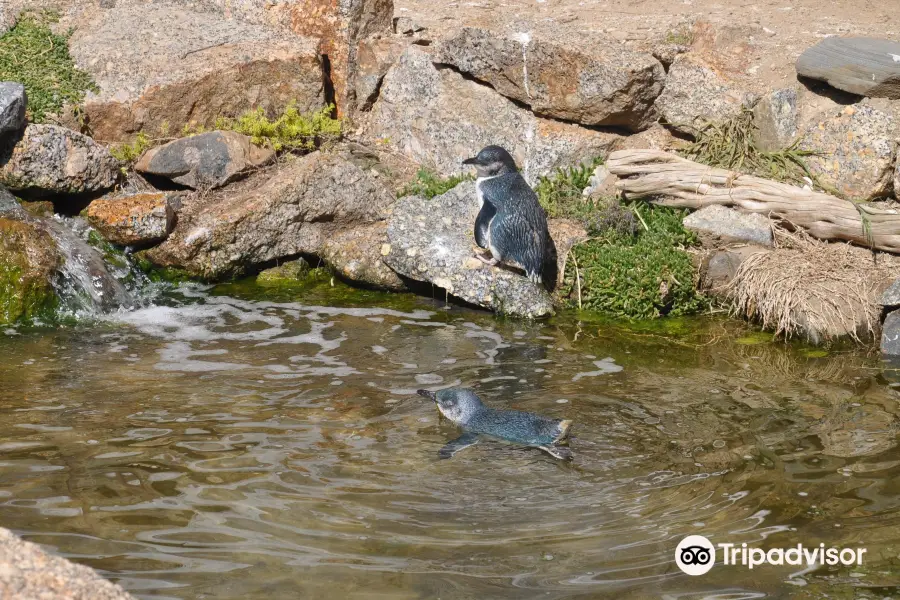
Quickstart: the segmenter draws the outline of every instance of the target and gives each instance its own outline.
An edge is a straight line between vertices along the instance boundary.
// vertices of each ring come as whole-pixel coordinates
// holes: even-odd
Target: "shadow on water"
[[[114,315],[87,328],[10,330],[0,337],[2,390],[0,524],[106,574],[142,598],[670,598],[855,597],[861,589],[883,598],[898,581],[900,502],[896,377],[875,358],[850,348],[828,351],[785,345],[733,321],[700,317],[633,327],[565,315],[546,322],[503,320],[436,300],[353,290],[320,279],[293,287],[260,288],[245,281],[211,289],[185,286],[160,305]],[[537,451],[487,441],[442,462],[436,451],[458,433],[413,391],[453,385],[474,386],[491,405],[574,419],[573,464],[561,464]],[[716,567],[702,578],[683,575],[672,562],[677,541],[694,532],[719,541],[774,547],[833,545],[868,548],[865,565],[851,567]]]

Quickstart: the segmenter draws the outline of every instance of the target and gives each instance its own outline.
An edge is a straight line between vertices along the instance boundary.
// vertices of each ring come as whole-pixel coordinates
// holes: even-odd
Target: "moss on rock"
[[[30,223],[0,217],[0,325],[37,319],[47,320],[53,317],[58,304],[58,299],[52,285],[52,279],[59,264],[59,258],[55,250],[55,243],[49,234]]]
[[[256,278],[257,283],[263,285],[276,285],[288,283],[296,283],[300,281],[305,280],[310,273],[311,267],[303,258],[287,262],[280,265],[263,271],[258,274]]]

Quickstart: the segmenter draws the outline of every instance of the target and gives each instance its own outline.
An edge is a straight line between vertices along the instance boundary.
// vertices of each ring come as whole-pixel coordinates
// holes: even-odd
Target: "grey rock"
[[[803,149],[813,151],[817,154],[804,158],[807,166],[820,182],[848,198],[856,200],[870,200],[886,196],[891,189],[895,165],[895,152],[898,124],[891,114],[878,110],[866,104],[856,104],[822,114],[806,128],[799,146]]]
[[[617,192],[615,185],[617,177],[611,174],[609,170],[605,165],[602,164],[597,166],[589,179],[589,185],[582,192],[583,196],[595,198],[610,196],[616,196]]]
[[[7,217],[17,219],[22,219],[26,213],[25,210],[15,197],[7,190],[0,185],[0,217]]]
[[[356,68],[354,78],[355,95],[358,109],[364,111],[370,110],[377,99],[384,77],[390,68],[394,64],[408,44],[407,40],[389,37],[373,37],[361,41],[356,54]]]
[[[798,75],[824,81],[835,88],[863,96],[900,99],[900,62],[896,57],[900,56],[900,42],[883,39],[856,37],[849,38],[829,37],[808,49],[797,59],[796,68]]]
[[[539,118],[483,85],[467,80],[451,69],[437,69],[428,55],[418,47],[409,46],[385,77],[378,101],[373,108],[362,134],[374,144],[386,143],[416,162],[432,166],[442,175],[463,173],[462,160],[473,156],[483,147],[490,144],[501,145],[511,152],[529,183],[534,184],[540,175],[550,173],[554,168],[576,164],[596,156],[606,156],[623,137],[615,134],[590,130],[576,125]]]
[[[141,130],[152,137],[181,130],[184,125],[213,127],[218,117],[234,117],[259,106],[271,115],[279,113],[293,101],[302,112],[317,109],[324,104],[321,63],[316,40],[263,26],[226,18],[211,12],[194,12],[177,5],[162,3],[119,4],[108,10],[90,11],[78,22],[70,43],[71,53],[76,62],[92,76],[101,91],[87,94],[84,105],[84,112],[97,139],[107,143],[125,141]]]
[[[757,246],[744,246],[713,251],[707,254],[702,261],[699,271],[699,290],[717,296],[730,301],[725,290],[727,285],[732,282],[740,266],[748,257],[761,252],[770,252]]]
[[[756,103],[758,96],[721,77],[714,69],[697,58],[685,54],[677,57],[669,70],[663,91],[656,101],[656,106],[665,122],[678,131],[690,134],[705,124],[724,121],[739,115],[746,108],[750,108]]]
[[[0,527],[0,598],[15,598],[23,600],[37,600],[53,598],[71,600],[136,600],[119,586],[104,579],[91,568],[73,563],[64,558],[48,554],[36,544],[25,541],[6,529]]]
[[[880,347],[882,354],[890,356],[900,356],[900,310],[896,310],[889,313],[886,317],[883,323]]]
[[[798,133],[799,123],[797,90],[790,88],[785,88],[772,91],[764,96],[757,104],[754,109],[754,122],[757,128],[755,132],[755,140],[760,149],[767,151],[776,151],[790,146],[796,139]]]
[[[236,179],[251,169],[263,166],[274,160],[276,153],[272,150],[255,146],[247,136],[231,131],[216,131],[183,138],[151,149],[140,158],[135,165],[135,170],[142,173],[164,177],[176,183],[195,189],[208,189],[222,186]]]
[[[25,127],[26,105],[27,100],[24,85],[14,82],[0,82],[0,140],[7,134],[18,132]]]
[[[662,90],[665,74],[662,64],[650,54],[629,50],[617,41],[587,33],[578,36],[551,37],[549,33],[495,31],[476,27],[466,27],[442,40],[435,52],[435,61],[451,65],[460,71],[489,84],[501,94],[529,106],[538,114],[592,126],[620,126],[635,131],[643,130],[656,120],[653,102]]]
[[[84,213],[87,221],[109,241],[115,244],[126,246],[144,246],[160,242],[165,239],[174,227],[176,219],[176,207],[180,205],[180,194],[175,192],[155,192],[101,198],[91,202]]]
[[[686,216],[683,220],[683,224],[686,229],[696,232],[706,246],[711,247],[735,242],[755,244],[770,247],[774,245],[770,221],[765,217],[758,214],[747,214],[719,205],[711,205],[696,211]]]
[[[211,279],[239,276],[254,270],[260,265],[300,254],[321,255],[326,242],[346,230],[385,219],[394,197],[375,176],[356,165],[343,153],[315,152],[301,158],[280,164],[274,169],[254,175],[232,186],[195,197],[179,211],[176,228],[163,243],[147,251],[146,256],[157,265],[182,268],[196,276]]]
[[[393,25],[394,33],[409,36],[426,30],[426,28],[411,18],[406,16],[402,16],[393,18]]]
[[[884,307],[900,307],[900,279],[898,279],[882,293],[879,302],[880,305]]]
[[[417,196],[404,197],[398,201],[388,221],[387,234],[387,245],[382,253],[386,264],[396,272],[413,280],[430,283],[467,302],[504,314],[523,317],[542,317],[553,313],[552,300],[544,288],[531,282],[525,276],[503,268],[489,267],[474,257],[474,241],[472,235],[472,227],[479,209],[473,182],[464,182],[448,192],[430,200]]]
[[[13,190],[26,190],[30,193],[59,194],[73,194],[102,191],[113,187],[119,176],[119,163],[106,148],[96,143],[89,137],[59,126],[31,124],[27,126],[21,139],[12,148],[9,143],[0,156],[0,183]]]
[[[387,243],[387,221],[380,221],[368,225],[364,225],[341,232],[325,241],[321,254],[322,260],[345,279],[354,283],[374,288],[395,291],[405,291],[407,287],[401,278],[383,262],[382,255]]]

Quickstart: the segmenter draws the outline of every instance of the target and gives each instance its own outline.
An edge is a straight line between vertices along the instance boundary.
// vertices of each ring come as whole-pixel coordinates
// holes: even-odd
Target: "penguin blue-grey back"
[[[536,283],[542,283],[550,290],[555,284],[555,269],[553,278],[546,277],[548,264],[555,261],[546,215],[538,200],[537,196],[519,172],[511,155],[501,147],[492,145],[484,148],[475,157],[465,160],[464,164],[474,165],[477,172],[476,191],[481,207],[475,223],[475,238],[477,246],[490,250],[492,258],[488,260],[479,256],[486,264],[494,265],[502,261],[512,262],[523,268],[529,278]]]
[[[547,418],[533,413],[511,410],[497,410],[486,406],[472,390],[464,388],[449,388],[435,392],[419,389],[416,393],[435,402],[442,414],[464,430],[464,434],[446,445],[442,450],[440,456],[447,458],[464,448],[477,443],[479,436],[484,435],[512,442],[542,449],[557,458],[572,459],[572,452],[563,445],[568,436],[572,421]]]

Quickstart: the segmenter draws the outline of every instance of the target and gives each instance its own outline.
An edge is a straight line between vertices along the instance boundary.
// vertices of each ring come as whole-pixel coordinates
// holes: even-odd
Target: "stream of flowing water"
[[[0,525],[104,574],[143,599],[350,598],[821,598],[884,598],[896,594],[900,548],[900,452],[897,447],[897,393],[886,365],[856,349],[824,351],[779,343],[734,320],[699,318],[634,327],[564,316],[541,322],[506,320],[431,299],[348,290],[325,281],[293,288],[260,288],[249,282],[215,287],[184,285],[149,305],[61,328],[11,328],[0,334]],[[474,387],[491,406],[527,410],[574,420],[573,463],[561,463],[538,451],[494,442],[478,444],[442,461],[437,451],[459,433],[414,391],[455,385]],[[772,547],[863,546],[867,561],[860,567],[714,567],[706,576],[688,577],[674,565],[674,548],[684,536],[697,533],[717,541]]]

